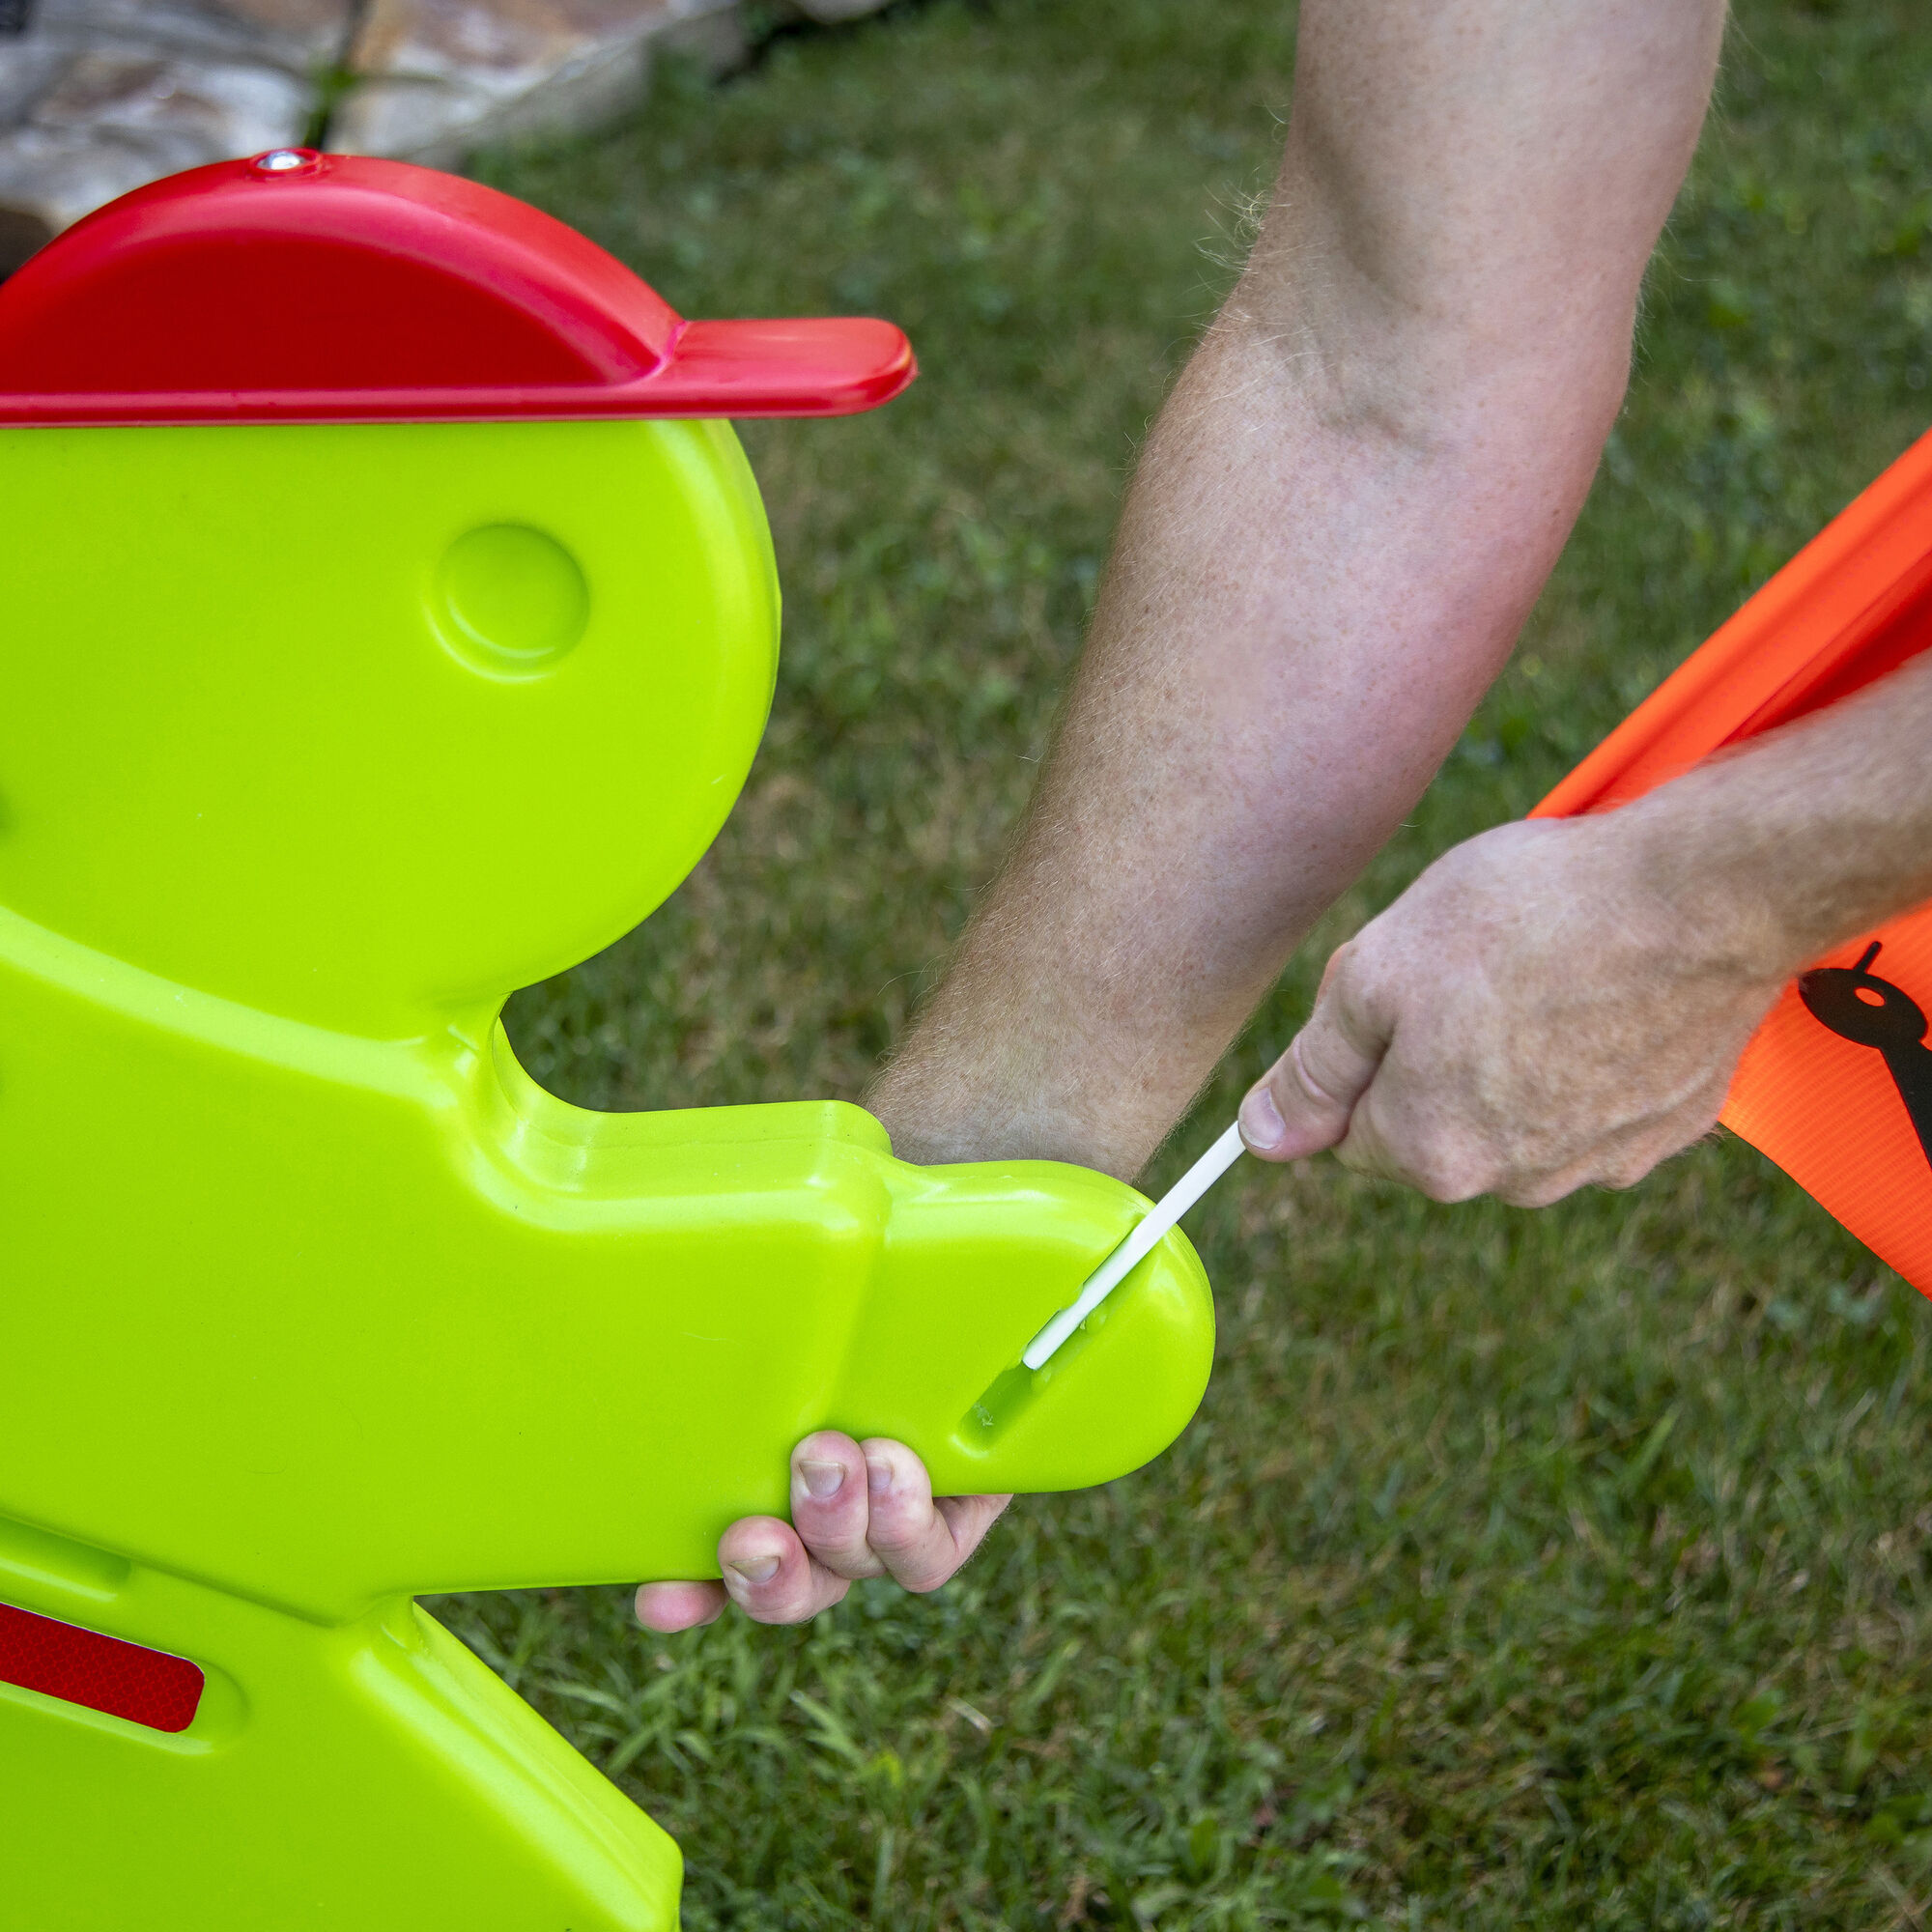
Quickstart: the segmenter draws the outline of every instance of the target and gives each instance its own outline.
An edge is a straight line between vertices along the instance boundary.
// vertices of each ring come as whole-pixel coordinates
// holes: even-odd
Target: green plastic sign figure
[[[770,535],[729,415],[838,413],[887,400],[913,375],[904,338],[881,322],[686,323],[614,260],[548,217],[480,186],[403,165],[283,151],[157,183],[80,223],[0,289],[0,1923],[22,1932],[669,1928],[681,1869],[673,1843],[412,1602],[416,1593],[714,1575],[716,1537],[738,1515],[784,1510],[789,1446],[817,1426],[905,1439],[946,1492],[1085,1486],[1142,1464],[1183,1428],[1207,1381],[1213,1323],[1206,1277],[1177,1233],[1038,1374],[1018,1356],[1146,1206],[1109,1178],[1048,1162],[907,1167],[860,1109],[828,1101],[611,1117],[575,1110],[532,1085],[497,1021],[506,995],[604,947],[666,898],[719,830],[751,764],[773,693],[779,608]]]

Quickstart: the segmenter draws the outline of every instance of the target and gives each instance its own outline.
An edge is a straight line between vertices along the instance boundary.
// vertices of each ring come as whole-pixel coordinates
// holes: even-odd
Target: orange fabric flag
[[[1563,816],[1612,809],[1679,775],[1713,753],[1836,702],[1932,646],[1932,434],[1919,440],[1783,568],[1543,801],[1531,816]],[[1921,1291],[1932,1294],[1932,1047],[1925,1039],[1932,1004],[1932,904],[1913,911],[1829,955],[1788,986],[1745,1052],[1721,1120],[1785,1170],[1842,1223]]]

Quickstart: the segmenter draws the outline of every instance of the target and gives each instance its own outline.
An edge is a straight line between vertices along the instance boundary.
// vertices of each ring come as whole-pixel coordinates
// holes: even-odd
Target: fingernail
[[[767,1555],[731,1560],[725,1567],[749,1585],[758,1585],[770,1580],[780,1566],[780,1559],[776,1556]]]
[[[1242,1137],[1248,1146],[1258,1151],[1269,1151],[1280,1143],[1286,1132],[1285,1123],[1270,1091],[1265,1085],[1251,1090],[1241,1104],[1238,1115]]]
[[[834,1495],[841,1487],[845,1473],[844,1465],[838,1462],[817,1461],[802,1461],[798,1468],[807,1492],[813,1498],[824,1499]]]
[[[888,1461],[867,1459],[868,1492],[875,1496],[889,1493],[894,1487],[895,1475],[894,1465]]]

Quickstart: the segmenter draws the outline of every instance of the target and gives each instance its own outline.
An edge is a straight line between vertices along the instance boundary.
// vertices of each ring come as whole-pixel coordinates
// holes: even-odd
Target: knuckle
[[[771,1625],[788,1625],[808,1621],[821,1610],[840,1602],[849,1590],[849,1582],[842,1578],[835,1578],[822,1588],[812,1588],[809,1582],[786,1594],[782,1599],[746,1605],[748,1612],[754,1621]]]
[[[806,1596],[804,1578],[785,1578],[781,1577],[761,1584],[749,1584],[731,1590],[732,1599],[745,1613],[759,1622],[781,1623],[794,1621],[805,1612],[802,1606]]]
[[[1521,1178],[1506,1173],[1498,1163],[1481,1154],[1455,1149],[1426,1146],[1408,1158],[1405,1165],[1407,1178],[1426,1197],[1442,1205],[1457,1205],[1490,1192],[1507,1198],[1507,1190],[1523,1182]]]
[[[886,1566],[869,1547],[862,1545],[816,1556],[822,1568],[847,1582],[866,1579],[884,1574]]]
[[[959,1566],[954,1562],[927,1571],[916,1571],[899,1579],[901,1586],[910,1594],[924,1595],[934,1593],[951,1581]]]
[[[1374,923],[1333,955],[1331,974],[1326,977],[1322,992],[1328,1000],[1344,1009],[1359,1007],[1372,997],[1381,973],[1381,936]]]
[[[841,1509],[814,1520],[800,1519],[796,1526],[798,1537],[808,1557],[838,1568],[851,1559],[864,1556],[867,1541],[867,1523],[865,1510],[862,1503],[858,1509]]]
[[[957,1546],[963,1550],[972,1550],[983,1540],[1013,1500],[1011,1494],[978,1494],[936,1499],[935,1508],[946,1520]]]
[[[936,1520],[928,1507],[924,1511],[893,1509],[875,1515],[866,1540],[870,1549],[882,1556],[908,1558],[920,1551],[930,1536]]]
[[[1318,1006],[1326,997],[1338,979],[1350,969],[1351,962],[1358,951],[1367,930],[1367,929],[1334,949],[1327,958],[1317,989],[1316,1000]]]
[[[1574,1191],[1577,1183],[1574,1180],[1560,1178],[1539,1177],[1510,1181],[1492,1190],[1504,1205],[1523,1208],[1539,1208],[1552,1205]]]
[[[1379,1018],[1398,1001],[1405,977],[1401,951],[1378,921],[1368,927],[1350,945],[1337,972],[1332,989],[1333,1010],[1339,1026],[1351,1035],[1376,1032]]]
[[[862,1527],[857,1533],[836,1537],[803,1537],[807,1554],[814,1561],[840,1574],[865,1574],[853,1566],[863,1565],[867,1557],[867,1545],[866,1536]]]
[[[1359,1118],[1334,1151],[1339,1162],[1350,1171],[1365,1178],[1402,1179],[1409,1178],[1377,1136],[1362,1129]]]
[[[1601,1178],[1600,1185],[1614,1191],[1623,1191],[1635,1187],[1649,1175],[1660,1156],[1645,1155],[1640,1157],[1623,1159],[1610,1164]]]
[[[895,1580],[911,1594],[927,1594],[943,1586],[956,1573],[964,1558],[941,1528],[912,1548],[895,1552],[895,1559],[891,1567]]]
[[[1275,1068],[1269,1082],[1280,1107],[1302,1112],[1312,1105],[1322,1111],[1338,1111],[1345,1106],[1335,1091],[1344,1086],[1342,1057],[1331,1035],[1312,1022],[1294,1039]]]

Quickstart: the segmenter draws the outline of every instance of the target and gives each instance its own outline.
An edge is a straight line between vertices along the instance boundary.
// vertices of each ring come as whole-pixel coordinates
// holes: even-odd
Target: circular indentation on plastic
[[[438,568],[433,595],[434,614],[446,645],[472,668],[494,675],[529,676],[548,670],[581,639],[589,613],[589,595],[583,574],[571,553],[544,531],[519,525],[494,525],[470,530],[452,544]]]

